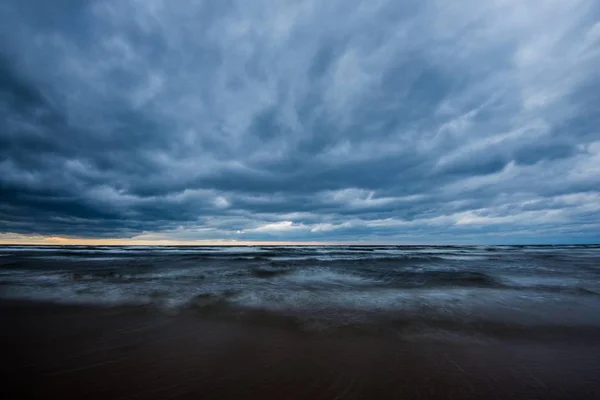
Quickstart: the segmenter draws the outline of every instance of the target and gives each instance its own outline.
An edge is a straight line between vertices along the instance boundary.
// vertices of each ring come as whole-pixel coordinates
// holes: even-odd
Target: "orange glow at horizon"
[[[0,233],[0,245],[91,245],[105,246],[118,245],[166,246],[205,245],[209,246],[220,245],[242,246],[247,245],[319,245],[336,244],[331,242],[273,241],[243,241],[227,239],[215,240],[184,240],[162,239],[141,239],[131,238],[127,239],[95,238],[74,238],[55,236],[27,235]]]

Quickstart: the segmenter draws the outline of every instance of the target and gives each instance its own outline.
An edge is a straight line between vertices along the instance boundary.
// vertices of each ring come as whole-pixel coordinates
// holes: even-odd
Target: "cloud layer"
[[[400,242],[599,242],[600,238],[600,5],[594,0],[380,1],[262,1],[126,0],[41,2],[8,0],[0,3],[0,232],[29,235],[116,238],[336,241]]]

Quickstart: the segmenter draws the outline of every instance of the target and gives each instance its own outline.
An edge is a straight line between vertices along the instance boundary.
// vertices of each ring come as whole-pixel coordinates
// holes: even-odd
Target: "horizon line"
[[[19,235],[20,237],[8,239],[0,239],[0,246],[104,246],[171,246],[175,247],[214,246],[232,247],[237,246],[531,246],[535,245],[542,246],[571,246],[600,245],[598,242],[575,243],[538,242],[533,241],[518,243],[505,243],[445,242],[398,242],[342,241],[268,241],[264,240],[250,241],[241,241],[229,239],[209,239],[187,240],[159,239],[117,239],[95,238],[70,238],[54,236],[47,237],[37,236],[26,239]]]

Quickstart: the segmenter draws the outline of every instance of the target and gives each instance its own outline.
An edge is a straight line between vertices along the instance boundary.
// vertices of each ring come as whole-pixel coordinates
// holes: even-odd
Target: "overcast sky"
[[[48,236],[147,240],[332,241],[403,243],[600,243],[600,3],[596,0],[311,0],[281,1],[105,0],[3,0],[0,4],[0,242]]]

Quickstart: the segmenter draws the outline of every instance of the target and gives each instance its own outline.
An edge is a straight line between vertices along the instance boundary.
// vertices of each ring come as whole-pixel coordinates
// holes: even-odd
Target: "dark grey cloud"
[[[594,0],[520,2],[516,1],[466,2],[459,7],[440,1],[282,1],[186,1],[139,0],[63,1],[52,2],[6,1],[0,5],[0,233],[86,237],[195,239],[426,242],[580,242],[600,240],[600,143],[598,97],[600,81],[600,9]]]

